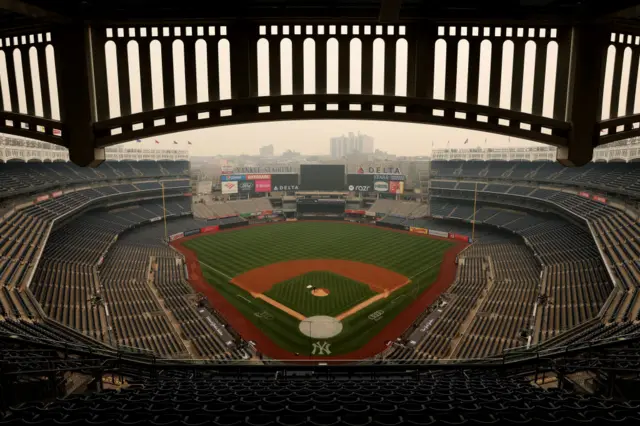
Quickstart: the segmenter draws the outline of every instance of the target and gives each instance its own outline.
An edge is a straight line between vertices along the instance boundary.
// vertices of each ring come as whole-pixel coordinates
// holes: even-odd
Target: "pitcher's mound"
[[[325,297],[329,295],[329,291],[328,289],[320,288],[316,288],[311,291],[312,295],[319,297]]]

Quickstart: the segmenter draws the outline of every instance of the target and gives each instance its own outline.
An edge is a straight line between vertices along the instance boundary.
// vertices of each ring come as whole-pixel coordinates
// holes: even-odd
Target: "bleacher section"
[[[428,206],[417,202],[409,201],[402,201],[383,199],[378,199],[369,207],[368,212],[381,216],[392,215],[398,217],[405,217],[417,218],[426,216],[428,213]]]
[[[476,221],[498,226],[506,219],[512,220],[502,226],[524,236],[544,266],[541,283],[539,308],[537,312],[535,342],[551,339],[564,331],[585,323],[602,311],[601,324],[624,324],[640,319],[640,298],[638,294],[640,281],[640,227],[635,214],[615,208],[615,196],[637,198],[640,178],[640,169],[636,163],[591,164],[580,169],[565,169],[553,163],[497,162],[453,162],[432,163],[434,197],[441,197],[440,202],[432,204],[432,213],[447,218],[457,217],[453,206],[457,204],[469,205],[478,181],[477,200],[512,206],[516,213],[498,212],[494,206],[483,206],[476,211]],[[553,211],[556,217],[564,215],[576,222],[569,226],[556,220],[536,224],[532,222],[534,215],[518,212],[520,208]],[[486,182],[488,178],[500,181]],[[603,191],[593,195],[592,190]]]
[[[482,358],[502,353],[506,349],[523,345],[522,331],[527,336],[532,325],[532,314],[538,291],[540,267],[529,249],[516,239],[509,242],[490,244],[477,243],[471,246],[459,255],[457,278],[447,292],[441,295],[441,300],[435,309],[436,314],[426,316],[405,334],[406,339],[387,356],[405,362],[424,362],[430,360],[464,358]],[[418,340],[409,340],[415,329],[425,329]]]
[[[430,166],[434,179],[452,178],[459,179],[499,179],[517,182],[533,182],[578,187],[619,194],[636,198],[640,197],[640,166],[636,163],[591,163],[579,168],[571,168],[565,167],[555,162],[529,162],[479,161],[433,161]],[[446,182],[439,181],[437,187],[442,188],[455,186],[456,182]],[[459,187],[457,189],[474,189]]]
[[[0,163],[0,198],[28,193],[42,192],[52,188],[76,184],[123,179],[158,178],[163,178],[181,176],[188,176],[189,163],[185,161],[142,161],[138,162],[124,161],[120,162],[114,161],[106,161],[97,168],[83,168],[70,163],[63,162],[49,163],[30,163],[16,162]]]
[[[193,212],[195,217],[207,219],[222,218],[260,212],[274,210],[268,198],[258,198],[242,200],[226,201],[213,201],[209,199],[203,198],[203,202],[193,204]]]

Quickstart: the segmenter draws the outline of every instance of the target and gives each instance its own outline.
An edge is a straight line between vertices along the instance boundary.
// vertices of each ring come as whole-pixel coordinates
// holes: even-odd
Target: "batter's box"
[[[269,313],[265,311],[261,311],[263,312],[255,312],[254,315],[259,318],[266,320],[272,320],[273,318],[273,316]]]
[[[368,316],[368,319],[374,321],[378,321],[383,318],[384,311],[383,310],[379,310],[374,312]]]

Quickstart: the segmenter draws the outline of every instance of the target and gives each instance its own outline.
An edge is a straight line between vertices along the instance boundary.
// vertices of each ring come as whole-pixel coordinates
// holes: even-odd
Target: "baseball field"
[[[294,222],[252,227],[194,237],[179,243],[192,254],[189,267],[191,276],[201,270],[201,277],[189,276],[191,280],[203,279],[242,315],[242,320],[229,318],[231,325],[241,329],[248,320],[276,345],[289,353],[302,356],[338,356],[358,350],[388,325],[437,280],[444,254],[455,244],[450,241],[374,227],[353,225],[345,222]]]

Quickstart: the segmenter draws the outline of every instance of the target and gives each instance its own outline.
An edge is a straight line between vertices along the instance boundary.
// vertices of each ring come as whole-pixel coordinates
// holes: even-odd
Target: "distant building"
[[[271,145],[263,146],[259,149],[260,155],[265,157],[268,156],[274,156],[274,148],[273,144],[269,144]]]
[[[348,136],[344,136],[335,137],[330,139],[330,153],[332,158],[342,158],[354,153],[371,154],[374,152],[374,138],[370,136],[358,133],[356,134],[349,132]]]

